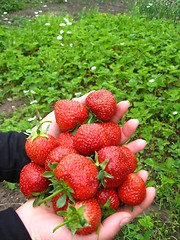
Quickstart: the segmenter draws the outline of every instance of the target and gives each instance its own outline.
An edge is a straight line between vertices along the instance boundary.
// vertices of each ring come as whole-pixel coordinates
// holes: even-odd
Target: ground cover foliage
[[[179,23],[174,24],[172,20],[154,19],[149,20],[144,16],[132,16],[125,14],[112,15],[108,13],[101,13],[95,11],[87,13],[82,13],[78,20],[69,15],[61,16],[47,15],[39,16],[18,26],[0,25],[0,105],[10,101],[22,101],[23,105],[17,108],[8,118],[4,111],[0,118],[0,131],[16,130],[20,131],[32,127],[43,117],[53,109],[55,102],[59,99],[72,98],[93,90],[103,88],[107,89],[115,95],[117,102],[128,99],[131,105],[129,111],[120,121],[120,125],[131,118],[137,118],[140,124],[133,139],[141,137],[147,141],[146,149],[137,155],[138,161],[138,170],[143,169],[149,170],[150,177],[147,186],[155,186],[157,190],[157,195],[153,205],[149,212],[140,216],[136,220],[124,227],[115,239],[179,239],[179,213],[180,205],[179,190],[180,186],[179,173],[180,164],[179,159],[179,114],[180,110],[179,99],[180,92],[178,86],[179,81],[180,45]]]

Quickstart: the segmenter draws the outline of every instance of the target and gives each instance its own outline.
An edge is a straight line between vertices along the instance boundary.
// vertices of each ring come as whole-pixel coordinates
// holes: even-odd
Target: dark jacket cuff
[[[22,221],[21,220],[14,209],[12,208],[8,208],[8,209],[1,211],[0,212],[0,239],[3,240],[32,240]]]

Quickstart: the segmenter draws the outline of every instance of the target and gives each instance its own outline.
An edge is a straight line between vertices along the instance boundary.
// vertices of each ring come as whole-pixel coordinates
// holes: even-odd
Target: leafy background
[[[70,99],[96,89],[105,88],[113,93],[117,102],[128,99],[131,104],[130,109],[120,122],[121,127],[129,118],[137,118],[140,124],[132,140],[141,137],[148,143],[144,151],[138,154],[138,169],[147,169],[149,173],[148,186],[155,186],[157,190],[157,195],[151,208],[131,223],[124,227],[115,239],[179,239],[179,215],[180,203],[179,190],[180,186],[179,175],[180,162],[179,137],[179,118],[180,107],[179,100],[180,92],[179,88],[180,36],[179,14],[176,8],[180,1],[167,1],[166,8],[159,0],[159,11],[163,12],[154,16],[153,3],[149,6],[147,1],[138,1],[130,2],[127,6],[128,12],[124,14],[100,13],[97,7],[81,12],[75,16],[68,13],[57,15],[52,13],[44,14],[38,13],[36,17],[24,20],[20,17],[13,22],[9,23],[4,18],[11,17],[5,11],[18,9],[18,2],[21,3],[20,9],[25,9],[29,1],[9,1],[8,5],[2,1],[1,10],[3,17],[0,27],[0,102],[1,106],[10,102],[20,101],[21,105],[8,116],[6,112],[1,112],[0,124],[0,131],[7,131],[12,130],[21,131],[33,127],[39,120],[53,110],[55,102],[59,99]],[[31,5],[39,8],[38,1],[31,1]],[[57,5],[64,1],[57,1]],[[105,0],[100,4],[106,4]],[[114,1],[115,7],[118,1]],[[17,4],[13,8],[13,2]]]

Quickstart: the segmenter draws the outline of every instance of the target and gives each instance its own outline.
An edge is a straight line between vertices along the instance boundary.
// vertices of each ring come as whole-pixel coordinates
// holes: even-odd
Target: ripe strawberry
[[[63,192],[60,193],[56,195],[52,198],[53,208],[56,214],[58,211],[66,210],[68,206],[68,203],[73,203],[69,200],[68,196],[64,201],[64,198],[62,201],[58,201],[61,200],[61,196],[63,198],[62,195],[63,197]],[[65,204],[64,202],[65,201]]]
[[[30,163],[24,166],[20,174],[20,179],[19,181],[20,185],[20,189],[22,193],[26,196],[30,198],[34,196],[32,195],[35,193],[41,193],[46,191],[48,187],[49,183],[48,179],[43,177],[42,174],[44,173],[45,169],[41,166],[35,163],[31,162]]]
[[[112,176],[112,178],[106,177],[106,175],[104,175],[104,179],[105,185],[107,188],[114,188],[120,186],[126,178],[129,173],[129,164],[126,160],[124,156],[119,147],[120,146],[108,146],[101,149],[97,152],[98,158],[98,162],[101,164],[108,160],[107,164],[105,167],[104,171]]]
[[[119,125],[113,122],[104,122],[102,123],[97,123],[100,125],[106,130],[107,134],[108,135],[110,139],[110,144],[108,145],[112,146],[114,145],[114,146],[119,144],[121,136],[121,131]]]
[[[62,226],[65,225],[71,230],[73,237],[75,233],[76,233],[80,235],[87,235],[97,231],[99,225],[101,220],[101,209],[99,204],[95,198],[85,200],[81,201],[77,201],[74,206],[70,205],[68,205],[67,211],[58,212],[58,216],[59,215],[64,217],[64,222],[56,227],[53,231],[54,232],[55,231]]]
[[[31,133],[27,139],[25,145],[26,152],[31,161],[43,166],[44,166],[47,155],[49,154],[51,150],[58,146],[58,143],[56,139],[52,136],[48,134],[46,134],[46,131],[43,131],[40,129],[43,123],[41,123],[38,127],[36,131]]]
[[[56,121],[61,131],[66,131],[75,129],[78,123],[82,124],[87,120],[88,116],[88,111],[84,104],[81,103],[73,100],[60,100],[56,102],[55,107],[55,115]]]
[[[95,151],[97,151],[106,146],[108,146],[110,141],[108,136],[107,136],[106,132],[103,127],[96,123],[92,123],[90,124],[84,124],[79,127],[74,137],[74,147],[82,154],[86,156],[93,154],[94,154]]]
[[[128,173],[133,173],[136,169],[137,165],[137,161],[136,157],[127,147],[123,146],[119,146],[119,147],[125,156],[127,160],[129,163],[130,168],[130,172]]]
[[[61,146],[57,146],[59,147],[54,148],[48,155],[45,161],[45,170],[47,171],[51,171],[51,170],[48,165],[49,164],[51,164],[55,162],[59,163],[59,162],[64,156],[74,153],[78,154],[78,152],[73,148],[69,148]]]
[[[77,154],[70,154],[72,155],[65,156],[58,164],[55,170],[55,175],[58,181],[64,180],[70,188],[74,190],[74,192],[72,195],[75,199],[82,200],[90,198],[94,196],[95,195],[98,188],[99,181],[97,180],[98,171],[96,167],[89,159],[84,156]]]
[[[113,188],[113,189],[102,188],[98,190],[95,196],[95,197],[100,205],[105,205],[109,199],[110,201],[109,207],[115,209],[115,211],[118,207],[120,203],[117,193],[116,189]]]
[[[143,180],[140,176],[133,173],[130,173],[127,178],[123,183],[118,189],[118,195],[121,201],[124,203],[132,206],[140,204],[145,198],[146,194],[146,186]]]
[[[85,101],[85,105],[97,116],[97,118],[103,121],[110,121],[111,119],[114,115],[116,111],[116,102],[115,98],[112,93],[107,90],[101,89],[100,89],[89,94],[86,99]]]
[[[62,146],[67,147],[74,148],[74,146],[73,141],[74,137],[72,133],[73,132],[64,132],[60,133],[60,134],[57,140],[59,145]]]

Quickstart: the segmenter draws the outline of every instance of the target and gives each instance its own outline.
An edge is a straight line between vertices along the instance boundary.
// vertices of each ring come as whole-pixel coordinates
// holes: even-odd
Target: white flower
[[[175,115],[179,112],[175,111],[174,110],[173,115]]]
[[[67,2],[67,0],[64,0],[64,2]]]
[[[35,15],[38,15],[39,12],[34,12]]]
[[[70,47],[74,46],[72,45],[74,44],[70,43]]]
[[[64,46],[64,44],[62,43],[59,45]]]
[[[29,92],[29,90],[23,90],[24,95],[25,94]]]
[[[48,5],[43,5],[44,8],[48,7],[46,6]]]
[[[60,30],[60,34],[63,34],[64,32],[64,30]]]
[[[150,79],[149,82],[153,83],[155,80],[154,79]]]
[[[150,8],[149,4],[148,6],[147,4],[147,8]]]
[[[8,19],[9,18],[4,18],[4,21],[7,21]]]
[[[2,13],[5,15],[7,15],[7,12]]]
[[[60,35],[58,35],[57,38],[57,40],[62,40],[62,36]]]
[[[50,26],[50,23],[45,23],[45,26]]]
[[[125,43],[123,42],[119,44],[123,46]]]
[[[71,34],[71,31],[67,31],[67,34]]]
[[[36,119],[36,116],[33,117],[28,119],[29,123],[30,122]]]
[[[36,92],[32,90],[31,91],[32,94],[36,94]]]
[[[96,70],[96,66],[92,66],[91,69],[91,70],[95,71],[93,70]]]
[[[58,26],[64,27],[62,26],[66,26],[66,24],[65,23],[62,23]]]
[[[39,10],[39,13],[42,13],[42,10]]]
[[[67,25],[72,25],[72,22],[67,22]]]
[[[150,6],[152,6],[152,3],[147,4]]]
[[[78,92],[74,94],[76,95],[74,96],[81,95],[81,92]]]
[[[65,22],[68,23],[70,21],[66,18],[64,18]]]
[[[38,102],[36,101],[38,100],[34,100],[30,102],[30,106],[31,105]]]

